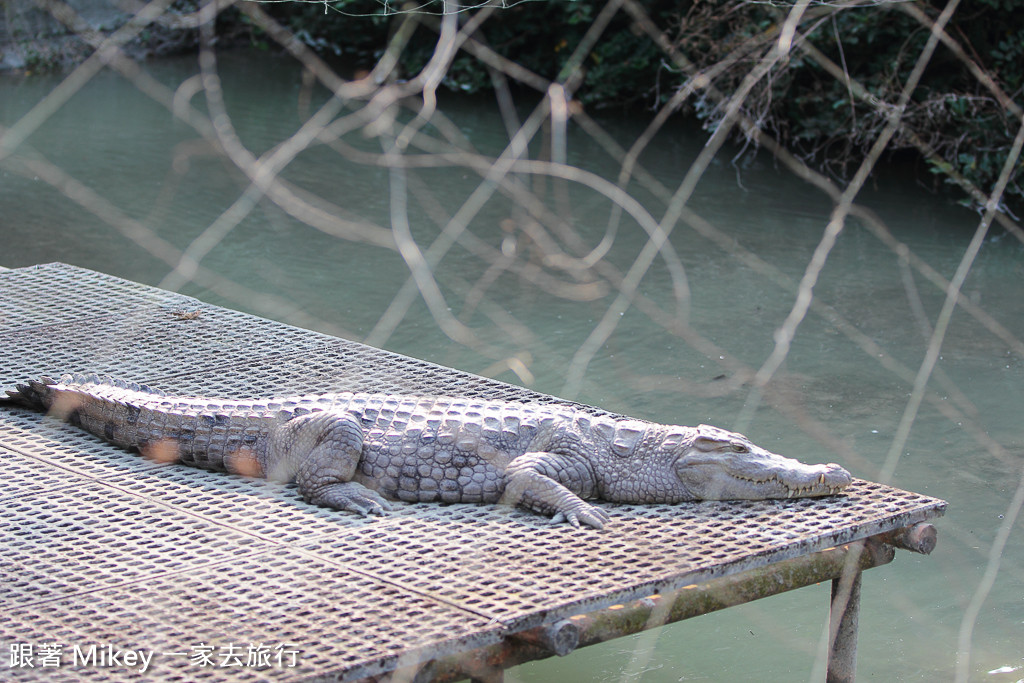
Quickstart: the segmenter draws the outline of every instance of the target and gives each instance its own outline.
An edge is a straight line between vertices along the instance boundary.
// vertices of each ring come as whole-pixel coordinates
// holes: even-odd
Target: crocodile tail
[[[46,409],[52,404],[53,388],[58,382],[47,376],[43,376],[38,380],[31,380],[26,384],[18,384],[14,390],[6,390],[7,400],[17,404],[37,409]]]
[[[57,387],[63,388],[82,389],[89,386],[104,385],[151,394],[155,396],[166,396],[165,392],[155,389],[143,384],[117,379],[104,375],[79,373],[61,375],[58,381],[44,375],[37,380],[31,380],[25,384],[18,384],[14,390],[9,390],[5,392],[9,401],[32,408],[46,410],[52,406]]]
[[[70,388],[82,388],[99,385],[111,386],[135,392],[151,394],[155,396],[166,396],[165,392],[151,387],[147,385],[117,378],[107,375],[77,373],[75,374],[66,374],[61,377],[60,384]]]

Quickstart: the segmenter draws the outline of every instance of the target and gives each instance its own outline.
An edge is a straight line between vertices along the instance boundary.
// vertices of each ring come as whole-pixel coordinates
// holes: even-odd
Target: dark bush
[[[952,169],[984,191],[992,189],[1020,122],[954,53],[940,44],[902,116],[913,136],[901,131],[893,139],[889,150],[920,149],[922,141],[937,153],[929,162],[937,177],[952,183],[946,172]],[[841,177],[863,157],[885,124],[885,114],[859,98],[854,90],[796,47],[787,61],[776,66],[753,90],[745,103],[745,113],[781,142],[811,162]],[[895,103],[929,36],[929,29],[899,2],[841,9],[812,3],[801,26],[809,43],[880,101]],[[721,93],[732,93],[770,46],[786,10],[784,3],[643,0],[640,4],[685,58],[701,70],[716,69],[712,84]],[[574,96],[588,106],[661,106],[683,85],[688,77],[625,12],[620,11],[580,65],[585,75]],[[524,2],[496,12],[483,26],[482,36],[491,48],[548,79],[557,78],[605,3],[596,0]],[[979,0],[962,4],[947,28],[969,57],[995,79],[1009,99],[1021,104],[1024,82],[1024,15],[1017,0]],[[402,14],[382,15],[380,4],[372,0],[339,0],[325,16],[322,5],[300,3],[275,5],[275,10],[310,46],[371,64],[381,53]],[[421,23],[403,54],[402,69],[413,75],[429,59],[437,36],[429,27],[439,3],[421,8]],[[492,86],[485,66],[461,52],[444,81],[449,88],[472,92]],[[715,126],[723,111],[712,93],[705,91],[683,103],[683,110]],[[937,0],[922,0],[911,5],[934,20],[945,4]],[[1007,191],[1024,199],[1020,164]]]

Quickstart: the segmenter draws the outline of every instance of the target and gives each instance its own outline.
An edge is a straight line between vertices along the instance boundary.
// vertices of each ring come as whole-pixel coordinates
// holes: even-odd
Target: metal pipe
[[[931,553],[935,548],[937,540],[937,530],[931,523],[919,522],[910,526],[896,529],[881,536],[884,542],[899,548],[926,555]]]
[[[580,638],[580,627],[570,619],[562,619],[552,624],[543,626],[514,634],[511,637],[540,646],[552,653],[559,656],[564,656],[572,652],[579,646]]]
[[[856,655],[862,571],[858,570],[847,572],[832,581],[831,596],[829,654],[826,676],[826,683],[855,683]]]

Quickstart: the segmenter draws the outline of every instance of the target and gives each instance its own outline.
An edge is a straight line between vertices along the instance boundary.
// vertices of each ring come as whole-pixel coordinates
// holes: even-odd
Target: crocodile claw
[[[580,528],[581,523],[599,530],[612,518],[602,509],[584,503],[582,506],[576,506],[568,511],[559,511],[552,518],[552,522],[556,524],[567,522],[576,528]]]
[[[392,509],[391,504],[376,492],[356,482],[349,481],[332,484],[320,489],[308,497],[310,502],[333,508],[356,513],[363,516],[380,515]]]

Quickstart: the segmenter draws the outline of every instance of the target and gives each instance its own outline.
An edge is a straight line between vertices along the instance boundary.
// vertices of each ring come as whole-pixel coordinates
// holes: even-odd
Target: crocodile
[[[601,528],[611,519],[605,510],[586,501],[638,504],[672,504],[686,501],[787,498],[837,494],[851,483],[851,474],[837,464],[807,465],[756,446],[742,435],[707,425],[685,427],[592,413],[570,404],[524,403],[470,398],[342,392],[272,399],[232,400],[170,395],[145,385],[102,376],[78,374],[27,382],[8,392],[8,400],[46,411],[111,443],[153,459],[296,484],[299,493],[309,502],[365,515],[385,513],[392,500],[415,502],[510,504],[551,516],[554,521]]]

